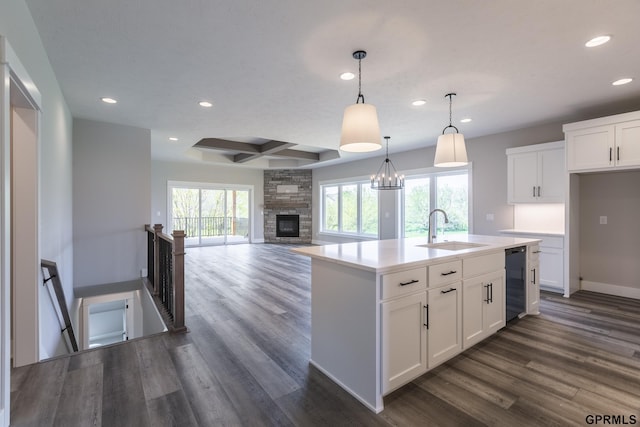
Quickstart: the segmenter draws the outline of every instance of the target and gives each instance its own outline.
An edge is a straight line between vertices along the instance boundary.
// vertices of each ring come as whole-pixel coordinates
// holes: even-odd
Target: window
[[[369,181],[321,185],[322,209],[322,232],[378,237],[378,195],[376,190],[371,189]]]
[[[428,216],[430,211],[437,208],[444,210],[447,214],[450,223],[445,224],[443,216],[437,213],[435,217],[435,226],[437,234],[445,233],[449,236],[453,234],[467,234],[469,230],[469,171],[465,169],[440,173],[434,173],[406,178],[403,202],[403,233],[404,237],[428,236]]]

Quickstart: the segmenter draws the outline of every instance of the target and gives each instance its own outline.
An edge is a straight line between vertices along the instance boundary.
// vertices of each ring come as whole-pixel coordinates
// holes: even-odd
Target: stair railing
[[[185,253],[184,246],[185,232],[181,230],[174,230],[170,236],[162,232],[163,226],[156,223],[152,228],[148,223],[145,227],[147,234],[147,279],[153,287],[154,301],[163,308],[170,324],[166,325],[174,332],[183,332],[187,330],[184,320],[185,314],[184,306],[185,302],[184,293],[184,257]]]

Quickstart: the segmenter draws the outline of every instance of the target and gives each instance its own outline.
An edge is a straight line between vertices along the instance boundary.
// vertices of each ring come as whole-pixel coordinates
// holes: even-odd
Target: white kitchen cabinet
[[[541,275],[540,260],[541,251],[540,247],[536,245],[528,246],[527,261],[527,265],[526,284],[527,290],[526,294],[527,314],[539,314],[540,284]]]
[[[640,167],[640,112],[634,112],[568,124],[563,126],[566,141],[567,153],[567,168],[569,172],[573,172],[636,168]]]
[[[462,317],[462,286],[461,282],[455,282],[451,284],[427,291],[427,335],[428,343],[427,347],[428,361],[428,368],[430,369],[449,359],[459,353],[462,349],[461,335],[462,331],[461,327]]]
[[[468,348],[496,332],[506,325],[505,284],[505,272],[504,269],[495,272],[472,278],[463,280],[463,329],[463,349]]]
[[[382,303],[382,356],[383,360],[382,369],[382,390],[385,394],[427,371],[427,337],[426,318],[427,296],[426,292],[418,292],[395,300]]]
[[[508,160],[508,203],[564,203],[564,175],[565,171],[564,152],[564,141],[506,149]]]

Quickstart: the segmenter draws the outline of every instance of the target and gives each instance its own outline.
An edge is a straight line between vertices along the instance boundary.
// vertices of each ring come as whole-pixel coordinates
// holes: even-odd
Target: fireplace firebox
[[[276,215],[276,237],[299,237],[299,215]]]

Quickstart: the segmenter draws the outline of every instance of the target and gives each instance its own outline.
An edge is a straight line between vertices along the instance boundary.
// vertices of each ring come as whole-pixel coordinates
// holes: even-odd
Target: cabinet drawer
[[[463,259],[463,272],[465,278],[471,277],[491,272],[505,268],[505,253],[501,251],[494,253],[472,257]]]
[[[534,237],[537,238],[542,239],[542,241],[539,245],[543,247],[550,247],[555,248],[562,249],[564,245],[564,238],[562,237],[545,236],[542,236],[538,237]]]
[[[536,244],[537,245],[532,245],[527,247],[527,254],[529,262],[538,262],[541,251],[540,246]]]
[[[442,285],[458,281],[462,278],[462,264],[460,260],[434,265],[428,267],[428,279],[429,287],[432,288]]]
[[[387,274],[382,276],[382,299],[387,299],[422,289],[426,289],[427,285],[427,278],[426,267],[413,269]]]

